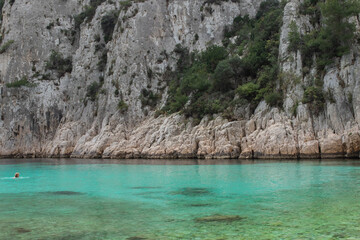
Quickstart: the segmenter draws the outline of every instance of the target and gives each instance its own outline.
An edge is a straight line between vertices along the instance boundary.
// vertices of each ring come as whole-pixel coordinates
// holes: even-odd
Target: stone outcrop
[[[35,1],[17,0],[11,5],[7,0],[4,6],[1,30],[3,44],[10,40],[15,42],[0,57],[0,156],[5,157],[24,157],[140,158],[310,158],[359,157],[360,145],[360,62],[359,45],[354,44],[350,53],[344,56],[332,67],[327,67],[324,79],[323,90],[332,92],[334,101],[326,103],[324,111],[316,115],[312,114],[307,105],[301,103],[304,91],[302,86],[310,81],[311,75],[303,78],[300,52],[294,53],[287,50],[290,21],[294,21],[302,33],[312,29],[308,17],[298,15],[299,0],[290,0],[285,7],[280,39],[279,62],[283,73],[301,80],[288,83],[283,109],[271,108],[262,101],[252,115],[247,108],[242,109],[237,120],[230,121],[217,115],[204,117],[199,124],[178,114],[155,117],[153,107],[142,105],[140,98],[143,88],[162,95],[157,107],[163,106],[167,97],[168,83],[165,77],[167,70],[175,68],[177,59],[172,56],[177,43],[185,46],[191,51],[200,51],[212,44],[221,44],[224,27],[232,23],[233,19],[240,14],[254,16],[262,0],[224,1],[220,4],[206,4],[206,0],[159,0],[137,1],[125,9],[119,1],[107,1],[98,6],[92,20],[83,22],[79,29],[75,29],[74,16],[83,11],[88,1],[72,0],[39,0]],[[55,71],[47,70],[45,65],[53,49],[65,57],[72,56],[72,71],[60,76]],[[102,38],[101,18],[113,10],[120,11],[112,40],[105,44]],[[100,90],[95,101],[91,101],[87,95],[87,89],[94,82],[101,82]],[[28,78],[32,85],[9,89],[6,84],[24,78]],[[100,71],[98,65],[105,53],[107,60],[105,71]],[[117,106],[120,100],[129,106],[126,112],[120,111]],[[352,19],[359,30],[359,19]],[[291,110],[297,104],[296,115]]]

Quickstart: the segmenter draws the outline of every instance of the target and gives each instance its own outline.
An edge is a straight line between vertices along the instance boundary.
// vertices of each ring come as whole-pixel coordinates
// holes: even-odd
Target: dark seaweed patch
[[[198,222],[230,222],[243,220],[244,218],[237,215],[221,215],[215,214],[217,215],[213,215],[202,217],[196,218],[195,221]]]
[[[20,228],[15,228],[15,231],[18,233],[27,233],[31,232],[31,230],[19,227]]]
[[[135,187],[131,187],[131,189],[158,189],[162,187],[153,187],[149,186],[151,187],[143,186],[139,186]]]
[[[82,192],[68,191],[53,191],[49,192],[45,192],[48,194],[55,195],[83,195],[83,193]]]
[[[213,204],[207,203],[195,203],[191,204],[187,204],[186,206],[193,207],[204,207],[213,206]]]
[[[163,193],[159,191],[151,191],[147,192],[136,193],[133,195],[142,196],[151,195],[156,194]]]
[[[147,238],[140,237],[136,236],[132,237],[127,238],[127,240],[146,240]]]
[[[185,188],[182,188],[177,191],[170,193],[173,195],[181,195],[194,197],[199,196],[204,196],[213,194],[211,190],[212,189],[206,188],[196,188],[189,187]]]

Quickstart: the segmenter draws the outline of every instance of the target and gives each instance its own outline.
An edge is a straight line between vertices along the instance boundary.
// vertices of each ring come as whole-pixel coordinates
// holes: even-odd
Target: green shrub
[[[194,37],[194,39],[193,43],[195,44],[199,39],[199,35],[196,33]]]
[[[215,70],[218,63],[226,58],[228,54],[225,48],[220,46],[219,46],[214,45],[206,49],[201,55],[201,62],[202,62],[206,64],[207,71],[213,73]]]
[[[258,93],[260,87],[259,86],[259,85],[252,82],[250,82],[245,84],[244,84],[240,86],[237,88],[237,92],[241,98],[243,98],[249,101],[250,101],[254,100]]]
[[[297,115],[297,111],[299,104],[299,103],[297,100],[294,105],[291,107],[290,111],[292,115],[292,116],[296,116]]]
[[[11,88],[18,88],[23,86],[26,87],[32,87],[33,85],[33,84],[29,82],[26,76],[23,77],[23,78],[17,81],[10,83],[6,83],[6,87]]]
[[[49,60],[47,61],[46,62],[45,68],[49,70],[56,70],[58,73],[59,77],[63,76],[66,72],[71,73],[72,69],[72,61],[71,57],[64,58],[62,54],[54,50],[52,50]]]
[[[320,28],[304,36],[304,43],[302,47],[303,63],[304,66],[309,67],[312,65],[312,58],[315,53],[317,69],[322,70],[328,65],[332,63],[335,57],[340,57],[349,52],[353,39],[354,39],[355,25],[348,21],[350,17],[357,16],[360,12],[360,3],[357,1],[327,0],[326,2],[310,1],[305,1],[304,3],[308,9],[318,9],[319,12],[323,21]]]
[[[164,78],[171,79],[169,90],[169,95],[163,111],[169,113],[181,111],[188,117],[193,117],[199,121],[206,114],[220,113],[226,111],[225,115],[231,119],[234,105],[238,103],[234,99],[235,92],[239,94],[240,98],[249,102],[252,108],[265,96],[272,92],[278,75],[278,60],[280,29],[282,25],[283,5],[275,0],[269,0],[261,5],[261,13],[254,19],[250,19],[249,16],[240,16],[234,19],[232,26],[226,27],[224,31],[225,38],[224,42],[228,49],[218,46],[211,46],[201,53],[189,53],[188,49],[184,48],[178,44],[174,50],[178,57],[177,69],[171,74],[164,74]],[[231,56],[241,47],[241,58],[237,56]],[[228,39],[236,36],[236,42],[230,44]],[[243,84],[239,88],[239,84]]]
[[[326,100],[327,100],[331,103],[336,103],[336,98],[335,100],[334,94],[332,89],[328,88],[324,95]]]
[[[124,1],[120,2],[120,7],[121,5],[122,9],[126,10],[125,11],[132,6],[132,2],[129,0]]]
[[[115,26],[117,22],[118,16],[119,13],[116,11],[112,11],[103,16],[101,20],[101,25],[104,35],[104,39],[105,43],[109,42],[112,38],[113,33]]]
[[[204,94],[191,104],[187,106],[184,110],[184,113],[186,117],[192,117],[196,119],[201,120],[205,115],[214,114],[221,112],[224,110],[224,106],[222,101],[218,99],[217,99],[213,96],[206,94]]]
[[[233,84],[234,84],[231,89],[235,89],[238,85],[243,83],[244,82],[244,78],[243,63],[239,57],[238,56],[234,56],[227,59],[227,60],[232,69],[232,70],[234,73],[232,77],[233,77]]]
[[[83,23],[86,18],[87,22],[91,22],[96,12],[96,8],[92,6],[85,6],[85,10],[79,14],[75,16],[74,15],[75,28],[78,29],[79,29],[81,24]]]
[[[204,6],[206,4],[212,4],[221,5],[222,1],[223,2],[228,0],[207,0],[204,2]]]
[[[2,9],[5,3],[5,0],[0,0],[0,19],[1,21],[3,17],[2,13]]]
[[[313,63],[313,59],[314,53],[318,52],[319,47],[319,43],[317,40],[318,31],[313,31],[303,36],[303,44],[301,47],[302,58],[303,66],[310,69],[311,68]]]
[[[241,44],[244,40],[249,40],[251,35],[251,33],[253,26],[254,20],[250,19],[248,15],[242,16],[240,15],[233,20],[233,22],[232,26],[225,26],[224,31],[224,37],[226,38],[230,38],[236,36],[237,36],[237,45]]]
[[[87,87],[87,90],[86,97],[91,100],[90,101],[94,102],[96,99],[98,95],[98,93],[102,85],[102,84],[95,82],[92,83],[92,84]]]
[[[185,94],[189,94],[193,92],[203,92],[207,90],[210,86],[209,75],[206,70],[206,66],[203,64],[194,64],[191,68],[186,71],[182,80],[179,87],[181,93]]]
[[[228,91],[232,89],[232,84],[235,73],[229,62],[229,60],[224,60],[220,62],[219,63],[215,70],[213,80],[213,88],[220,91],[224,92]]]
[[[107,49],[103,49],[103,50],[99,59],[99,61],[97,65],[98,69],[100,72],[104,72],[106,68],[107,62],[107,53],[108,53]]]
[[[262,88],[267,87],[271,88],[273,87],[276,80],[279,79],[278,74],[278,67],[277,63],[273,63],[275,64],[271,66],[269,65],[263,66],[261,70],[258,73],[257,82]]]
[[[128,105],[122,100],[121,99],[118,103],[117,107],[118,109],[121,113],[125,113],[128,109]]]
[[[298,28],[295,22],[296,21],[292,21],[289,26],[290,27],[289,38],[289,42],[288,51],[292,51],[295,52],[300,49],[302,44],[301,40],[301,36],[299,32],[298,33]]]
[[[325,100],[322,89],[320,87],[314,86],[311,86],[307,87],[304,93],[303,103],[311,103],[316,101],[320,101],[323,102]]]
[[[0,49],[0,54],[5,53],[3,52],[7,52],[6,51],[14,42],[14,40],[10,40],[8,41],[1,46]]]
[[[281,107],[281,106],[283,103],[283,97],[281,93],[277,92],[272,92],[272,93],[265,95],[265,100],[268,105],[272,107]]]
[[[185,105],[188,101],[188,97],[185,95],[180,93],[180,91],[177,91],[172,101],[170,100],[168,104],[169,105],[165,107],[164,110],[170,113],[174,113],[180,111]]]
[[[314,15],[318,13],[319,11],[319,7],[318,9],[317,3],[320,1],[318,0],[303,0],[305,1],[301,3],[299,7],[299,10],[300,14],[307,15]]]
[[[320,87],[314,86],[309,86],[305,90],[302,102],[306,104],[309,104],[310,108],[311,111],[317,115],[322,111],[323,111],[325,102],[325,97],[323,91]]]
[[[353,16],[357,16],[360,12],[360,3],[357,1],[327,0],[326,2],[320,4],[325,26],[322,30],[320,35],[322,36],[329,46],[333,47],[332,51],[333,55],[339,57],[348,52],[353,38],[354,37],[355,27],[354,23],[349,23],[348,19]],[[329,48],[321,49],[322,45],[319,46],[323,53],[331,49]]]
[[[154,116],[156,118],[157,118],[161,115],[166,114],[166,112],[165,112],[161,109],[162,110],[159,109],[155,111]]]
[[[107,0],[90,0],[90,6],[97,7],[102,4],[102,3],[106,1]]]
[[[85,10],[79,14],[74,16],[75,26],[76,29],[79,29],[81,24],[83,23],[86,18],[87,22],[91,22],[96,12],[97,7],[107,0],[90,0],[90,4],[86,6],[85,5]]]
[[[191,65],[191,59],[189,51],[186,47],[181,46],[181,44],[177,44],[175,47],[174,52],[176,54],[179,56],[177,63],[177,72],[182,72],[186,69]]]
[[[242,58],[244,69],[244,75],[250,77],[254,80],[257,76],[257,74],[260,70],[266,66],[272,66],[277,64],[280,33],[280,29],[282,25],[282,21],[283,11],[281,8],[275,7],[279,4],[275,4],[276,1],[269,1],[263,2],[264,8],[264,12],[260,14],[258,19],[254,22],[250,23],[250,30],[251,36],[243,41],[248,41],[248,45],[247,54]],[[267,12],[265,12],[266,8]]]
[[[349,92],[347,95],[348,102],[352,105],[353,103],[353,94]]]
[[[257,103],[265,98],[265,96],[272,92],[273,92],[273,87],[272,87],[266,86],[268,87],[264,87],[259,89],[255,98],[252,102],[253,103],[257,104]]]
[[[160,100],[160,96],[159,94],[155,94],[150,90],[148,90],[144,88],[143,90],[142,88],[140,99],[143,107],[144,106],[149,106],[153,108],[154,107],[157,105],[159,98]]]
[[[281,8],[280,3],[278,0],[268,0],[261,3],[258,12],[257,10],[256,18],[259,19],[275,9]]]

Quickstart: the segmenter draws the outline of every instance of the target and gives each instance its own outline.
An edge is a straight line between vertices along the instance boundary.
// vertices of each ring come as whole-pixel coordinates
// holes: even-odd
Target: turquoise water
[[[253,164],[239,164],[229,161],[134,161],[62,160],[0,160],[0,239],[243,239],[360,239],[360,162],[321,162],[317,161],[301,162],[264,162]],[[20,172],[22,179],[11,179],[15,172]]]

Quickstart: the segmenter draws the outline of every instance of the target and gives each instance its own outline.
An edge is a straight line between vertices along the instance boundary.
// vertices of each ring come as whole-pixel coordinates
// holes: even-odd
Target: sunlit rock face
[[[262,101],[253,113],[247,108],[237,110],[238,119],[228,120],[216,115],[204,117],[198,125],[178,114],[155,117],[155,111],[165,105],[170,79],[166,79],[167,72],[176,68],[177,60],[173,52],[178,43],[192,51],[201,51],[214,44],[222,45],[224,27],[232,23],[234,18],[240,15],[255,16],[262,0],[223,1],[219,4],[209,4],[204,0],[153,0],[137,1],[126,8],[120,1],[107,1],[97,6],[93,18],[86,19],[77,28],[74,17],[82,12],[91,1],[69,0],[15,0],[12,6],[7,1],[3,7],[2,34],[2,44],[14,41],[4,53],[0,54],[0,94],[0,156],[32,156],[104,158],[296,158],[359,157],[360,143],[359,75],[360,69],[358,46],[354,45],[350,53],[344,56],[335,67],[326,69],[323,87],[325,92],[331,89],[335,101],[326,103],[324,112],[316,116],[311,113],[307,105],[299,103],[295,116],[290,112],[294,105],[302,99],[304,92],[303,85],[309,81],[310,75],[303,79],[301,53],[288,52],[289,23],[294,20],[300,32],[305,32],[312,28],[308,18],[298,15],[300,1],[290,0],[285,7],[279,47],[279,64],[282,71],[299,77],[300,81],[287,86],[283,109],[271,108]],[[116,10],[118,14],[111,40],[105,42],[102,24],[103,18]],[[59,53],[64,59],[71,58],[71,68],[64,71],[50,69],[49,64],[53,51]],[[143,106],[141,99],[143,88],[161,97],[156,106]],[[31,84],[17,88],[8,87],[7,83],[11,83],[21,79],[27,79]],[[91,87],[97,89],[94,99],[88,94]],[[358,19],[353,20],[359,29]],[[349,104],[350,93],[353,100]]]

